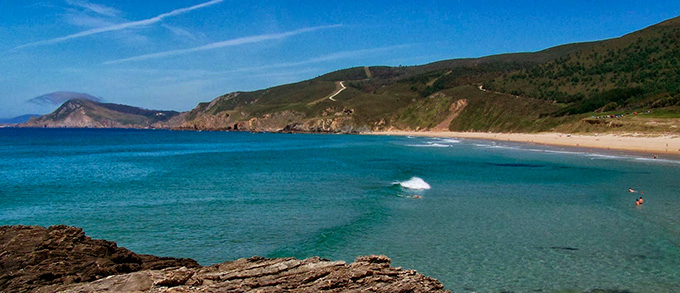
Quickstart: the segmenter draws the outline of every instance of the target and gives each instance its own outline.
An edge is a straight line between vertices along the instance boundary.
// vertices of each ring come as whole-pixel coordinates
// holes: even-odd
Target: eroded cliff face
[[[126,292],[347,292],[369,291],[374,292],[446,292],[440,282],[413,271],[390,266],[391,260],[385,256],[372,255],[359,257],[352,263],[348,264],[342,261],[330,261],[316,257],[300,260],[293,258],[272,258],[254,257],[202,267],[190,259],[179,259],[136,254],[109,241],[92,239],[86,236],[82,229],[60,225],[47,228],[35,226],[0,226],[0,292],[23,292],[27,291],[42,292],[100,292],[105,291]]]
[[[302,113],[294,111],[285,111],[266,114],[256,117],[251,117],[246,113],[240,113],[236,115],[231,115],[226,111],[215,114],[211,114],[200,111],[193,119],[185,121],[177,128],[185,130],[217,130],[240,131],[265,132],[297,132],[320,133],[351,133],[371,130],[366,127],[357,127],[354,122],[349,111],[346,113],[341,111],[341,115],[336,115],[308,118]],[[243,119],[234,119],[237,115],[243,117],[250,117]]]

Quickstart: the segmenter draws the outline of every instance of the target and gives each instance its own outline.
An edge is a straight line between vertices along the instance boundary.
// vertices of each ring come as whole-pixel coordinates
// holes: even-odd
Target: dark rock
[[[576,251],[580,249],[572,247],[558,246],[552,246],[551,249],[558,250],[572,251]]]
[[[342,261],[331,261],[317,257],[300,260],[293,258],[277,258],[273,259],[256,256],[204,267],[199,266],[194,260],[163,258],[147,255],[138,255],[118,246],[113,242],[102,240],[94,240],[86,236],[82,229],[64,226],[54,226],[49,228],[22,226],[0,226],[0,274],[0,291],[73,292],[99,292],[103,291],[130,292],[315,292],[323,291],[334,292],[446,292],[440,282],[411,270],[404,270],[390,266],[391,260],[383,255],[360,256],[353,263],[347,264]]]
[[[180,259],[137,254],[116,245],[113,241],[96,240],[86,236],[82,229],[60,225],[47,228],[36,226],[0,226],[0,285],[0,291],[23,291],[32,290],[42,286],[61,285],[91,281],[112,275],[152,269],[159,269],[171,267],[199,267],[198,263],[189,259]]]

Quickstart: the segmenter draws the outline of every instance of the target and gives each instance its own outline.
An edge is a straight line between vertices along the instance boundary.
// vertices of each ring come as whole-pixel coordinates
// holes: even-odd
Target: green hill
[[[378,66],[350,68],[329,73],[310,80],[252,92],[239,92],[223,95],[208,103],[202,103],[188,113],[180,129],[209,129],[232,130],[275,131],[282,130],[336,132],[395,129],[430,129],[447,117],[451,105],[455,100],[473,98],[472,107],[486,107],[490,103],[476,103],[480,96],[495,100],[500,104],[509,102],[493,94],[484,92],[471,85],[563,56],[572,52],[597,45],[597,42],[561,46],[533,53],[518,53],[497,55],[473,59],[457,59],[441,61],[419,66],[396,67]],[[526,99],[522,104],[542,104],[524,110],[528,117],[540,116],[536,109],[554,109],[548,102]],[[341,87],[339,82],[343,82],[345,89],[331,99],[328,98]],[[517,127],[493,125],[499,129],[511,129],[519,131]],[[439,92],[450,89],[455,96],[451,96],[448,92]]]
[[[502,77],[489,80],[484,83],[484,87],[491,90],[552,101],[565,106],[550,115],[561,116],[593,112],[624,111],[680,106],[680,29],[680,18],[675,18],[619,38],[603,41],[592,47],[576,51],[548,62],[522,69]]]

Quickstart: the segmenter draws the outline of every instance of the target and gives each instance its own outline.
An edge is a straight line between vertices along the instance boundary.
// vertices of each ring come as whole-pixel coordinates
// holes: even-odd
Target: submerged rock
[[[328,291],[332,292],[353,291],[392,292],[446,292],[440,282],[411,270],[404,270],[390,266],[391,261],[388,257],[380,255],[360,256],[350,265],[342,261],[330,261],[316,257],[300,260],[293,258],[274,258],[254,257],[202,267],[192,260],[159,257],[136,254],[109,241],[90,239],[79,227],[55,226],[48,228],[33,226],[2,226],[0,230],[0,291],[25,291],[50,292],[54,291],[85,292],[115,291],[120,292],[251,292],[309,292]]]

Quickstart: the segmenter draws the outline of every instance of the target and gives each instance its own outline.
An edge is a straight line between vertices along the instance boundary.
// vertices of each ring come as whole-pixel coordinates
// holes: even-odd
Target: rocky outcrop
[[[367,132],[371,130],[365,126],[357,127],[351,117],[335,117],[331,118],[323,118],[309,119],[288,124],[284,126],[281,132],[291,132],[314,133],[352,133]]]
[[[358,257],[353,263],[326,260],[316,257],[300,260],[293,258],[271,258],[255,257],[202,267],[192,260],[167,258],[136,254],[109,241],[92,239],[86,236],[81,228],[62,226],[55,226],[48,228],[33,226],[2,226],[0,232],[0,292],[26,291],[45,292],[61,291],[72,292],[99,292],[104,291],[127,292],[317,292],[321,291],[336,292],[352,291],[389,292],[446,292],[440,282],[411,270],[391,267],[389,257],[375,255]]]
[[[63,285],[96,280],[107,276],[144,270],[160,269],[179,266],[192,267],[199,267],[198,263],[190,259],[180,259],[137,254],[118,246],[114,242],[103,240],[96,240],[86,236],[82,229],[60,225],[47,228],[36,226],[0,226],[0,291],[24,291],[52,285]]]
[[[271,259],[260,257],[255,257],[219,264],[198,269],[190,269],[185,267],[145,271],[113,276],[86,284],[62,288],[68,292],[135,291],[168,292],[342,292],[350,291],[355,292],[365,291],[370,292],[444,292],[442,283],[411,270],[404,270],[390,266],[390,259],[385,256],[372,255],[360,257],[350,264],[340,261],[329,261],[316,257],[300,260],[293,258],[283,258]]]

